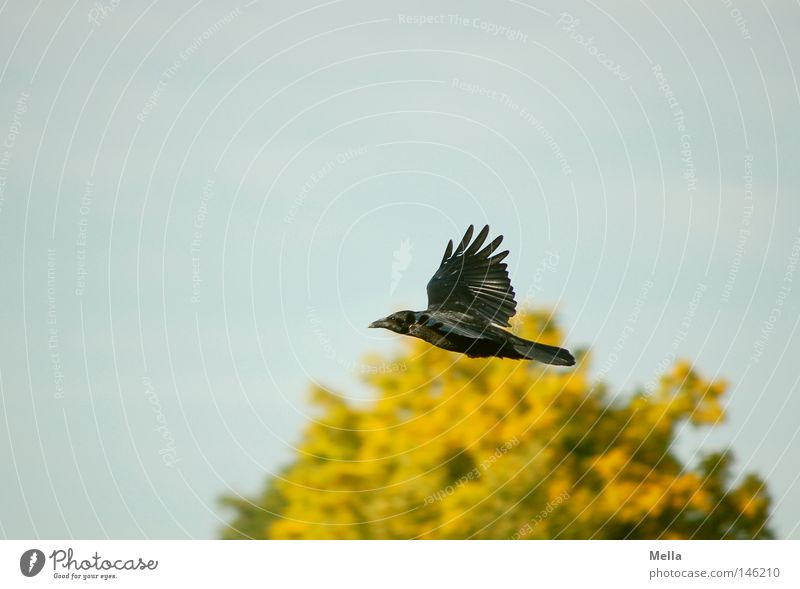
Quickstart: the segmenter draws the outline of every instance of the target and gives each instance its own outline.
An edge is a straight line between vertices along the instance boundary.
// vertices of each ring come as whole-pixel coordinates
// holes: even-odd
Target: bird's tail
[[[569,351],[563,348],[530,341],[515,336],[513,347],[515,352],[519,354],[519,359],[524,359],[535,360],[547,364],[561,366],[571,366],[575,364],[575,359]]]

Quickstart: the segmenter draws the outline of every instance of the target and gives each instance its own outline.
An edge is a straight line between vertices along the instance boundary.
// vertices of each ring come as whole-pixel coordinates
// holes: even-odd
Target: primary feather
[[[502,235],[497,237],[481,250],[489,231],[489,225],[485,226],[470,245],[474,228],[471,224],[454,253],[453,242],[449,242],[440,266],[427,285],[428,301],[428,308],[468,312],[496,325],[509,326],[509,320],[516,312],[515,294],[508,273],[506,264],[502,262],[508,254],[507,250],[492,256],[502,242]]]

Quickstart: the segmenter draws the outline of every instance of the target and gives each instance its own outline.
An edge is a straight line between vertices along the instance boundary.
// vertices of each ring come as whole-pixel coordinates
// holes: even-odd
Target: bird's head
[[[415,313],[409,310],[396,312],[382,319],[376,320],[369,325],[369,328],[383,328],[401,334],[408,334],[409,328],[415,321]]]

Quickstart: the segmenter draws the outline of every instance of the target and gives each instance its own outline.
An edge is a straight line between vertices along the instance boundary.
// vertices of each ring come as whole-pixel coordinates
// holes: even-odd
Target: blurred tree
[[[673,539],[770,538],[767,522],[770,500],[763,481],[751,474],[732,488],[729,453],[714,453],[704,456],[695,468],[681,462],[674,450],[676,432],[684,423],[711,427],[723,418],[721,400],[727,385],[701,379],[686,361],[677,363],[649,396],[642,391],[623,401],[611,399],[603,383],[589,383],[587,354],[581,354],[575,369],[552,369],[536,363],[493,359],[469,359],[406,337],[406,355],[387,361],[377,357],[369,359],[376,371],[365,378],[377,391],[377,399],[366,408],[352,406],[330,391],[314,388],[313,401],[321,416],[307,427],[294,462],[268,482],[262,496],[252,500],[228,497],[222,502],[236,511],[235,519],[222,535],[228,538],[392,538],[468,538]],[[546,315],[521,314],[515,326],[524,337],[558,345],[562,336]]]

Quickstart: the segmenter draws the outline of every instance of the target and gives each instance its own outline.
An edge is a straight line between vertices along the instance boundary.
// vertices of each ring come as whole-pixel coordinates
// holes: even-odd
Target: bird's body
[[[503,239],[500,235],[481,250],[489,230],[488,224],[470,245],[474,227],[470,226],[454,253],[452,240],[448,245],[439,268],[428,284],[428,308],[424,311],[401,311],[372,323],[369,327],[379,327],[421,339],[448,351],[463,353],[470,357],[492,357],[535,360],[549,364],[569,366],[576,362],[568,350],[523,339],[503,329],[516,311],[516,304],[506,265],[502,261],[508,254],[508,250],[492,256]]]

